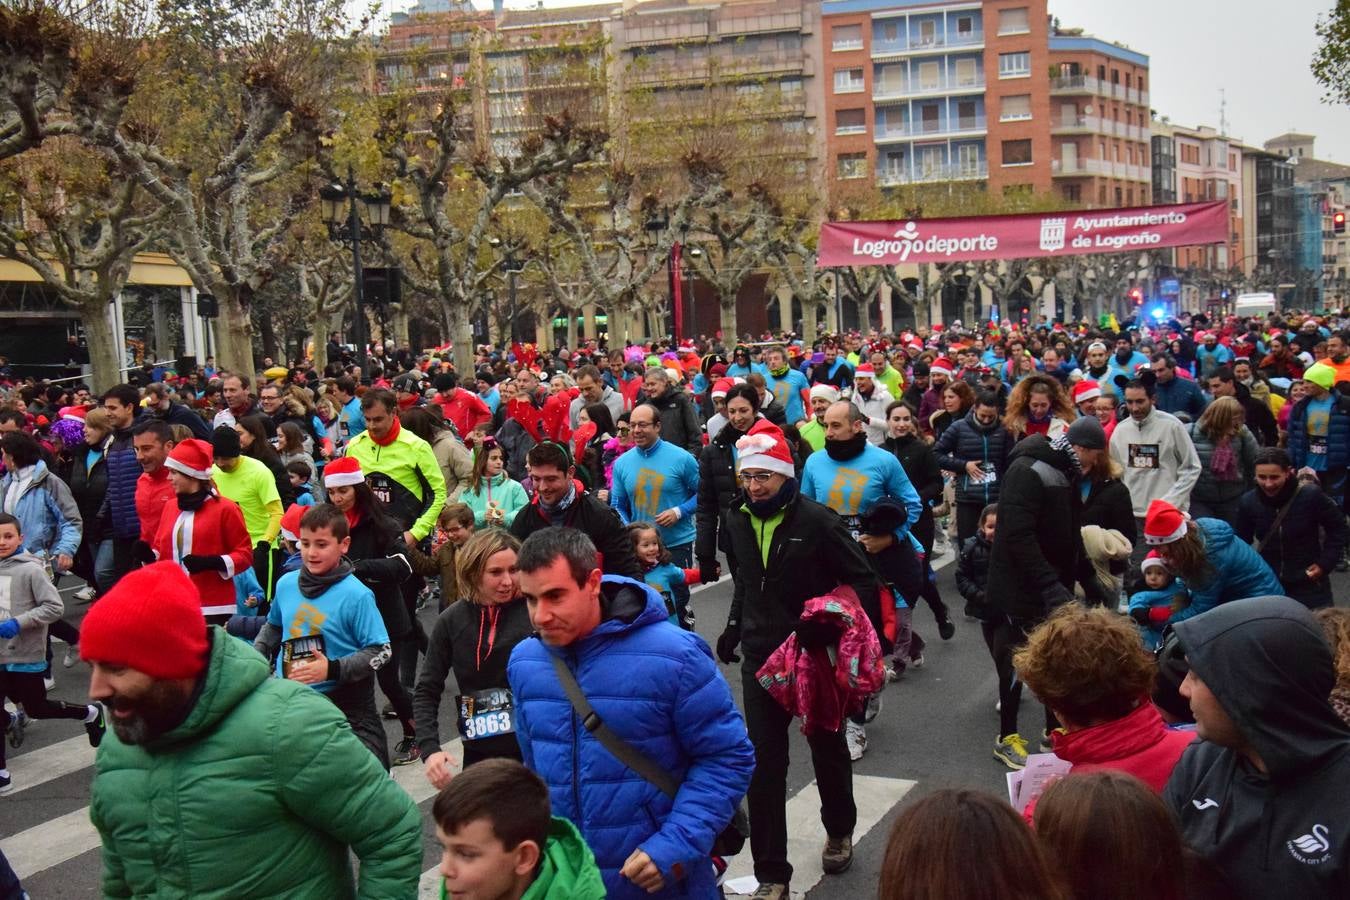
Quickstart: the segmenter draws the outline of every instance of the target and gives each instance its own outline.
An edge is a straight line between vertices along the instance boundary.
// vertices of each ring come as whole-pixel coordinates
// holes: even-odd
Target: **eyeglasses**
[[[745,472],[740,474],[740,479],[742,483],[746,485],[754,484],[765,485],[777,473],[757,471],[755,472]]]

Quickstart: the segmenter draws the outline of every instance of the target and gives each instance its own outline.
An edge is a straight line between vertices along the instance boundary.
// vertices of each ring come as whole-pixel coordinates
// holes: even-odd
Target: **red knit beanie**
[[[161,561],[128,573],[102,598],[96,601],[82,622],[79,649],[82,660],[129,667],[157,679],[196,678],[205,667],[209,643],[198,591],[180,565],[171,561]]]

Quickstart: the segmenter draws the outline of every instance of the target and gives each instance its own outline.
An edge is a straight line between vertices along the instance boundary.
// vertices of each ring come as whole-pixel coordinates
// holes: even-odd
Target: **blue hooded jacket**
[[[593,632],[565,647],[550,647],[534,636],[515,646],[506,670],[516,706],[516,735],[525,764],[548,783],[554,814],[572,820],[594,852],[611,900],[677,897],[720,898],[709,856],[713,841],[729,821],[747,789],[754,766],[754,753],[741,715],[704,639],[669,623],[664,602],[654,590],[628,577],[605,575],[601,587],[601,623]],[[614,757],[580,723],[555,672],[549,655],[560,654],[599,717],[619,737],[667,771],[680,784],[677,809],[663,793]],[[618,873],[626,860],[639,847],[659,866],[666,887],[650,895]]]
[[[80,545],[83,523],[77,504],[66,484],[50,472],[44,462],[40,460],[35,464],[31,481],[9,512],[19,520],[25,552],[53,557],[63,554],[73,556]],[[7,494],[16,474],[9,472],[0,481],[0,502]]]
[[[1238,538],[1232,528],[1222,520],[1210,518],[1201,518],[1194,520],[1200,529],[1208,560],[1215,572],[1206,583],[1184,582],[1191,598],[1191,603],[1168,619],[1169,623],[1183,621],[1205,612],[1220,604],[1234,600],[1267,595],[1283,595],[1284,590],[1276,576],[1264,559],[1248,544]]]

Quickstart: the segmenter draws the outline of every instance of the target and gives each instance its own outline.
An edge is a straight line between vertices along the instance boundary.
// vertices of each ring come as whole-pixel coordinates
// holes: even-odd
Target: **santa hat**
[[[1166,565],[1159,555],[1156,551],[1150,551],[1140,563],[1141,572],[1146,573],[1150,568],[1155,567],[1166,570]]]
[[[59,410],[59,415],[61,419],[83,422],[90,407],[82,405],[73,405],[64,407]]]
[[[710,395],[712,399],[725,398],[733,385],[733,381],[729,378],[721,378],[714,383]]]
[[[1072,392],[1072,401],[1075,406],[1089,400],[1094,400],[1102,395],[1100,385],[1095,380],[1083,380],[1074,385]]]
[[[945,357],[940,357],[933,362],[930,367],[930,375],[943,375],[950,378],[954,375],[954,365],[952,361]]]
[[[354,457],[346,456],[331,461],[324,467],[324,487],[354,486],[364,481],[364,477],[358,461]]]
[[[178,443],[170,452],[164,464],[169,469],[198,480],[210,480],[213,460],[213,452],[210,444],[202,439],[191,438]]]
[[[292,542],[298,542],[302,519],[308,508],[297,503],[293,503],[285,512],[281,521],[281,534],[283,538]]]
[[[864,377],[870,379],[875,379],[876,375],[873,366],[869,363],[861,363],[854,372],[855,377]]]
[[[1179,540],[1186,534],[1189,518],[1179,509],[1167,501],[1156,499],[1150,505],[1146,513],[1144,531],[1145,543],[1151,546],[1168,544]]]
[[[747,434],[736,441],[736,447],[739,470],[754,469],[768,470],[791,478],[795,477],[795,466],[785,438],[781,430],[776,426],[764,419],[759,419]]]
[[[840,393],[838,389],[829,384],[816,384],[811,387],[809,393],[810,399],[822,398],[832,403],[840,400]]]

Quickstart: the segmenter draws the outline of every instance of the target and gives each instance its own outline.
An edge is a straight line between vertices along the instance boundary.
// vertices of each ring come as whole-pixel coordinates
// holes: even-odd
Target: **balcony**
[[[960,78],[954,76],[947,78],[939,78],[934,81],[924,82],[904,80],[899,83],[874,82],[873,95],[873,102],[879,103],[892,102],[915,97],[980,93],[985,92],[986,84],[983,74],[978,74],[974,77]]]
[[[880,122],[876,126],[875,143],[891,142],[917,139],[964,136],[971,136],[986,133],[987,127],[985,115],[969,117],[959,117],[945,121],[927,122],[923,121],[891,124]]]
[[[1151,182],[1151,170],[1147,167],[1096,159],[1086,158],[1068,162],[1061,159],[1051,160],[1052,177],[1089,177],[1093,176],[1115,178],[1125,180]]]
[[[718,30],[719,37],[726,39],[742,35],[781,32],[800,32],[802,27],[802,15],[798,12],[789,12],[750,16],[728,17],[720,22]]]
[[[975,163],[962,163],[927,166],[920,164],[915,171],[909,171],[901,167],[884,166],[877,169],[877,182],[879,186],[889,187],[912,184],[958,181],[981,180],[988,177],[988,170],[986,161]]]
[[[1050,78],[1050,91],[1052,95],[1081,94],[1094,95],[1098,93],[1099,83],[1098,79],[1085,75],[1062,75],[1062,76]]]
[[[1148,140],[1148,136],[1141,126],[1127,124],[1095,116],[1080,115],[1071,117],[1059,116],[1052,120],[1052,134],[1058,135],[1081,134],[1099,134],[1124,138],[1130,140],[1140,142]]]
[[[814,75],[813,67],[802,50],[786,50],[777,52],[741,56],[692,56],[670,65],[633,65],[624,77],[630,84],[641,86],[673,86],[761,75],[786,74]],[[846,93],[863,90],[863,82],[858,82],[856,89],[846,90],[835,89],[835,93]]]
[[[873,39],[871,54],[873,58],[935,52],[947,52],[953,50],[972,50],[981,48],[985,42],[982,30],[962,34],[934,35],[929,37],[915,36],[893,40]]]

